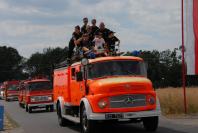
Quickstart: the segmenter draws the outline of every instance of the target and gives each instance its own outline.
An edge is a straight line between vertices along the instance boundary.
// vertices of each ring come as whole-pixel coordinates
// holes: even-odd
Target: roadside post
[[[3,129],[4,121],[4,106],[2,105],[0,105],[0,131],[4,130]]]

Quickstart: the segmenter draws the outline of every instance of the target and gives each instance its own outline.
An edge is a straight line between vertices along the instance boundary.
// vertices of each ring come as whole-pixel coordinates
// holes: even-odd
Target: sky
[[[121,41],[121,51],[146,50],[151,50],[155,49],[160,50],[172,49],[181,46],[181,15],[180,11],[181,9],[180,0],[0,0],[0,46],[4,45],[16,48],[22,56],[29,58],[33,52],[42,52],[44,48],[53,47],[59,47],[63,48],[68,45],[69,40],[76,25],[82,26],[82,17],[88,17],[90,22],[93,18],[97,19],[97,26],[100,22],[104,22],[107,28],[116,32],[115,34]]]

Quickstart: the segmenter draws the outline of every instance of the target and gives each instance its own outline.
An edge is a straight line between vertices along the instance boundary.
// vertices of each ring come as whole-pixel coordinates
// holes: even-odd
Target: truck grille
[[[48,96],[35,96],[34,99],[35,97],[35,102],[37,102],[48,101]]]
[[[146,106],[146,96],[142,94],[134,94],[132,95],[123,95],[110,97],[110,108],[128,108],[135,107]]]

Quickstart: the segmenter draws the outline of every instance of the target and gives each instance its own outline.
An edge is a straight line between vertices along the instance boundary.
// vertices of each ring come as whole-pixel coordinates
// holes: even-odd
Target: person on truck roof
[[[89,36],[89,40],[92,41],[93,41],[94,37],[94,34],[92,34],[92,27],[88,25],[87,24],[86,31],[87,29],[87,33]]]
[[[92,41],[89,40],[89,35],[87,34],[83,34],[81,39],[80,37],[77,41],[77,44],[80,48],[81,46],[82,51],[85,53],[89,51],[89,50],[93,48],[93,44]]]
[[[115,48],[116,44],[118,47],[120,43],[120,40],[113,34],[116,32],[110,31],[108,35],[107,41],[106,41],[109,53],[110,52],[115,52]]]
[[[70,59],[73,53],[73,51],[75,47],[77,44],[77,40],[82,37],[82,33],[80,31],[80,26],[76,25],[78,26],[75,26],[74,32],[72,33],[72,37],[69,42],[69,49],[68,58]]]
[[[83,23],[85,24],[81,27],[81,31],[83,34],[87,33],[87,28],[86,30],[88,23],[88,18],[86,16],[84,19],[83,17]]]
[[[92,19],[91,24],[92,22],[91,30],[92,28],[92,34],[93,36],[98,29],[99,29],[96,25],[96,19]]]
[[[95,32],[97,33],[101,32],[103,37],[105,41],[107,41],[108,35],[110,31],[109,29],[105,28],[105,25],[102,21],[99,26],[99,29]]]

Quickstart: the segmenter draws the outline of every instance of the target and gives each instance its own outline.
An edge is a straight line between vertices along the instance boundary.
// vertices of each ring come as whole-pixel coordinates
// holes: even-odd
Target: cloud
[[[65,47],[70,39],[74,25],[82,25],[82,18],[86,16],[90,19],[96,18],[98,23],[103,21],[108,28],[116,32],[116,36],[120,37],[122,50],[147,49],[157,49],[161,50],[178,47],[180,44],[181,33],[180,28],[180,0],[127,0],[123,1],[117,0],[60,0],[56,1],[52,0],[22,0],[18,1],[14,0],[0,0],[0,43],[9,43],[11,46],[16,47],[23,56],[28,57],[33,53],[37,51],[42,51],[43,48],[48,47],[57,47],[55,46]]]

